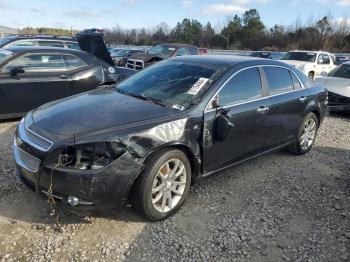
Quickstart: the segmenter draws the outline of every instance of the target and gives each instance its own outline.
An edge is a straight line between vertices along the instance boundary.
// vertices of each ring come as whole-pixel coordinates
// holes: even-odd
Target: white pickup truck
[[[312,80],[322,75],[320,73],[329,73],[332,69],[336,67],[335,63],[335,56],[327,52],[319,51],[291,51],[282,56],[281,60],[286,63],[294,66],[308,76]]]

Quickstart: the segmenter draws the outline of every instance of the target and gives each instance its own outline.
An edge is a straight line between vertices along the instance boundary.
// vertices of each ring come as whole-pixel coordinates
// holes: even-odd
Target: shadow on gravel
[[[349,113],[347,112],[327,112],[327,116],[330,117],[338,118],[349,119],[350,121],[350,111]]]

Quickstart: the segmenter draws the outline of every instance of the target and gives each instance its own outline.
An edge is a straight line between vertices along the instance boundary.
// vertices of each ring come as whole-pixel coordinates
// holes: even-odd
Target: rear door
[[[59,54],[52,54],[46,53],[44,54],[37,53],[33,54],[26,54],[15,59],[1,69],[0,76],[0,114],[20,114],[33,109],[47,102],[68,96],[71,94],[70,81],[62,56]],[[16,67],[22,67],[24,72],[14,76],[10,75],[11,70]]]
[[[221,110],[213,109],[206,110],[204,113],[203,148],[203,168],[204,173],[208,173],[262,152],[265,136],[265,129],[264,124],[265,114],[263,108],[264,107],[263,90],[258,67],[245,69],[234,76],[226,83],[218,94],[218,101]],[[217,124],[217,120],[221,113],[218,111],[224,111],[225,116],[229,119],[233,127],[233,132],[229,139],[222,141],[218,140],[216,134],[223,130],[218,130]]]
[[[297,133],[301,123],[305,116],[307,111],[308,98],[309,94],[307,89],[303,87],[296,75],[290,70],[286,68],[273,66],[264,66],[263,69],[264,74],[263,75],[268,87],[268,99],[266,99],[266,103],[269,109],[265,116],[265,124],[267,129],[267,133],[264,148],[266,150],[283,145],[295,139]]]

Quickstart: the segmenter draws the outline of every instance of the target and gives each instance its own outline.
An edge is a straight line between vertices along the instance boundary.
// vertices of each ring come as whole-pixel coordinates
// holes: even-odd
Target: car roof
[[[296,52],[311,53],[322,53],[331,54],[331,53],[324,51],[320,50],[316,51],[306,50],[292,50],[288,52]]]
[[[161,43],[157,45],[166,45],[177,48],[184,47],[190,47],[199,48],[193,45],[180,43]]]
[[[75,41],[77,40],[73,37],[65,36],[47,35],[12,35],[8,36],[3,37],[9,39],[10,39],[13,41],[21,39],[37,39],[54,40],[73,41]]]
[[[39,46],[13,46],[11,47],[3,48],[3,50],[8,50],[15,53],[26,52],[55,52],[74,53],[81,53],[82,51],[80,50],[64,48],[55,47]]]
[[[279,61],[248,56],[234,55],[194,55],[192,56],[183,56],[172,58],[171,60],[185,61],[190,62],[210,64],[218,65],[222,65],[230,67],[235,65],[242,64],[246,64],[247,66],[252,65],[276,65],[291,68],[291,66]]]

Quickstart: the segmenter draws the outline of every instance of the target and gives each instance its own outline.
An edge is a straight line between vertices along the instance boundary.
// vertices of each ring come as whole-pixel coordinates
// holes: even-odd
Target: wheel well
[[[181,151],[185,154],[189,161],[191,165],[192,177],[193,178],[197,177],[199,174],[200,169],[199,166],[196,156],[194,154],[191,149],[184,145],[168,145],[170,146],[163,147],[156,150],[149,154],[146,158],[144,162],[145,163],[147,163],[147,160],[153,155],[159,152],[160,151],[175,149],[177,149]]]
[[[143,163],[147,164],[148,159],[153,155],[161,151],[166,150],[177,149],[183,152],[187,157],[191,165],[192,177],[192,181],[197,177],[198,177],[200,170],[199,164],[197,161],[196,157],[192,151],[192,150],[187,147],[188,146],[180,145],[172,145],[164,147],[163,147],[156,150],[149,154],[145,159]],[[142,174],[141,172],[134,181],[130,188],[128,195],[128,201],[132,195],[132,193],[137,182],[137,181]]]
[[[320,125],[321,120],[321,116],[319,111],[318,110],[315,110],[311,112],[314,113],[316,116],[318,121],[318,125]]]

